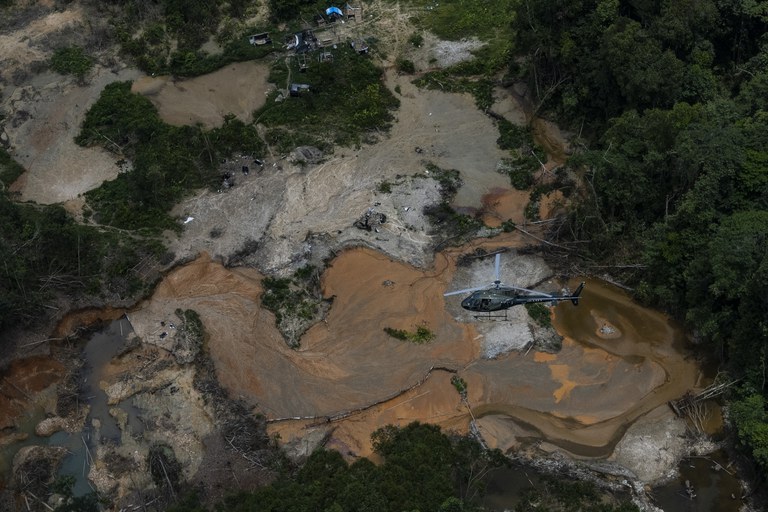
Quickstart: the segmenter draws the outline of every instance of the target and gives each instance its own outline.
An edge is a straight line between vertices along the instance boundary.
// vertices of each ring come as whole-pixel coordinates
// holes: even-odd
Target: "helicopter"
[[[495,279],[490,285],[447,292],[443,296],[449,296],[473,292],[461,302],[461,307],[467,310],[475,312],[487,312],[490,318],[490,312],[505,310],[520,304],[555,302],[570,300],[574,305],[578,305],[580,295],[584,287],[585,282],[581,283],[572,295],[554,295],[518,287],[502,284],[499,278],[500,268],[500,254],[496,254],[495,263]]]

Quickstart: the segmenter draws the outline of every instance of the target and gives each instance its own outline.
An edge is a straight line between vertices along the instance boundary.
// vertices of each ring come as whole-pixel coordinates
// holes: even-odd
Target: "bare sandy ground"
[[[2,109],[6,117],[0,124],[0,128],[10,152],[28,171],[9,188],[13,192],[18,192],[22,200],[48,204],[69,201],[118,174],[117,157],[99,148],[81,148],[74,143],[73,138],[79,131],[83,116],[105,85],[115,80],[128,80],[138,76],[136,72],[116,65],[109,69],[97,65],[87,78],[85,85],[75,83],[74,79],[53,73],[30,74],[35,66],[45,68],[52,53],[51,39],[71,40],[75,32],[86,34],[91,30],[85,11],[78,3],[72,3],[66,9],[50,12],[39,18],[33,18],[11,32],[0,35],[0,80],[6,84],[2,91]]]
[[[388,72],[386,84],[390,87],[401,86],[402,104],[391,132],[376,143],[359,149],[339,148],[319,165],[306,167],[287,160],[268,161],[264,169],[245,178],[237,174],[235,187],[225,192],[205,191],[179,205],[174,211],[181,219],[194,218],[184,228],[182,236],[171,244],[178,257],[190,257],[201,251],[225,260],[249,241],[258,241],[260,247],[255,265],[263,270],[273,272],[303,265],[311,256],[310,234],[325,233],[333,246],[366,245],[419,266],[428,266],[432,258],[428,226],[421,211],[424,205],[439,201],[439,186],[429,176],[424,164],[431,162],[443,168],[459,170],[465,183],[455,200],[456,205],[481,209],[485,203],[491,226],[509,218],[522,221],[522,193],[508,191],[508,180],[496,171],[496,165],[505,154],[496,147],[498,132],[490,119],[476,109],[470,96],[418,90],[407,79]],[[388,220],[380,233],[365,233],[351,226],[371,206],[388,216]],[[249,158],[228,163],[232,171],[239,171],[241,163],[253,165]],[[382,193],[377,188],[383,181],[393,184],[392,193]],[[209,236],[214,227],[217,236]]]
[[[115,73],[107,69],[98,67],[87,85],[82,86],[53,73],[42,75],[35,83],[17,88],[6,102],[10,120],[5,126],[11,145],[11,153],[27,170],[11,187],[11,191],[19,192],[22,200],[38,202],[44,204],[61,203],[75,199],[81,194],[99,186],[103,181],[115,178],[119,171],[117,162],[121,157],[98,147],[82,148],[74,142],[88,108],[95,102],[104,86],[113,81],[129,80],[138,75],[135,71],[127,69]]]
[[[20,68],[28,68],[34,63],[47,59],[50,55],[50,49],[46,47],[45,40],[50,34],[70,29],[76,29],[83,26],[84,20],[84,11],[76,5],[69,9],[49,13],[40,18],[33,19],[25,26],[5,34],[0,34],[0,80],[4,82],[11,82],[15,71]]]
[[[27,75],[33,65],[45,66],[52,53],[48,40],[52,37],[65,37],[71,31],[90,32],[84,8],[75,1],[66,9],[49,13],[40,18],[32,19],[14,31],[0,35],[0,80],[8,85],[2,91],[2,108],[6,117],[0,124],[0,132],[11,153],[27,170],[9,189],[19,194],[21,200],[45,204],[64,203],[74,213],[79,213],[82,207],[81,194],[99,186],[106,180],[114,179],[119,171],[117,163],[123,156],[97,147],[85,148],[76,145],[73,139],[78,134],[85,114],[106,85],[114,81],[135,80],[134,90],[148,96],[158,108],[161,117],[171,124],[201,124],[207,128],[219,126],[226,115],[232,113],[244,121],[250,120],[253,111],[263,105],[268,87],[265,64],[250,62],[234,64],[206,76],[185,80],[146,77],[136,70],[125,67],[113,56],[110,69],[98,63],[82,85],[71,78],[48,72],[30,76],[15,85],[20,74]]]
[[[121,155],[111,153],[99,147],[83,148],[74,143],[74,137],[78,134],[85,114],[107,84],[114,81],[134,80],[134,91],[147,95],[157,107],[162,118],[168,123],[178,125],[200,123],[208,129],[222,124],[225,115],[232,113],[247,122],[253,111],[263,105],[267,88],[265,65],[250,62],[231,65],[204,77],[175,82],[166,77],[156,78],[142,76],[135,70],[125,69],[116,73],[100,67],[89,77],[88,84],[83,86],[54,74],[43,75],[31,84],[16,89],[5,102],[11,120],[4,128],[9,137],[12,153],[27,171],[10,189],[21,194],[21,199],[47,204],[76,200],[78,196],[117,176],[119,169],[117,163]]]

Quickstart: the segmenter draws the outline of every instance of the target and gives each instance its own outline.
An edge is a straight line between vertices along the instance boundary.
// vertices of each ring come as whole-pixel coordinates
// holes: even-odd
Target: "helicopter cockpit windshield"
[[[484,311],[488,309],[491,305],[491,298],[483,298],[477,297],[473,295],[469,297],[462,301],[461,306],[465,309],[472,311]]]
[[[472,296],[470,296],[462,301],[461,304],[462,308],[469,310],[475,310],[479,301],[477,300]]]

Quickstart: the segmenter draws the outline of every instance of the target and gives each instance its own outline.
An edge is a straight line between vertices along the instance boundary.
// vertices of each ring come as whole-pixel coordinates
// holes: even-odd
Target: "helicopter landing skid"
[[[478,320],[488,320],[490,321],[494,319],[499,319],[508,320],[506,309],[503,315],[498,314],[494,315],[492,315],[490,311],[486,314],[474,315],[474,318]]]

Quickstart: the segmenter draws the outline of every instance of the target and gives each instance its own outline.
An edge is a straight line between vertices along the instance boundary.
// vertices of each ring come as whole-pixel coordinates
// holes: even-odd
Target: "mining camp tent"
[[[326,9],[325,14],[328,16],[332,19],[338,19],[343,18],[343,14],[340,8],[333,6]]]

